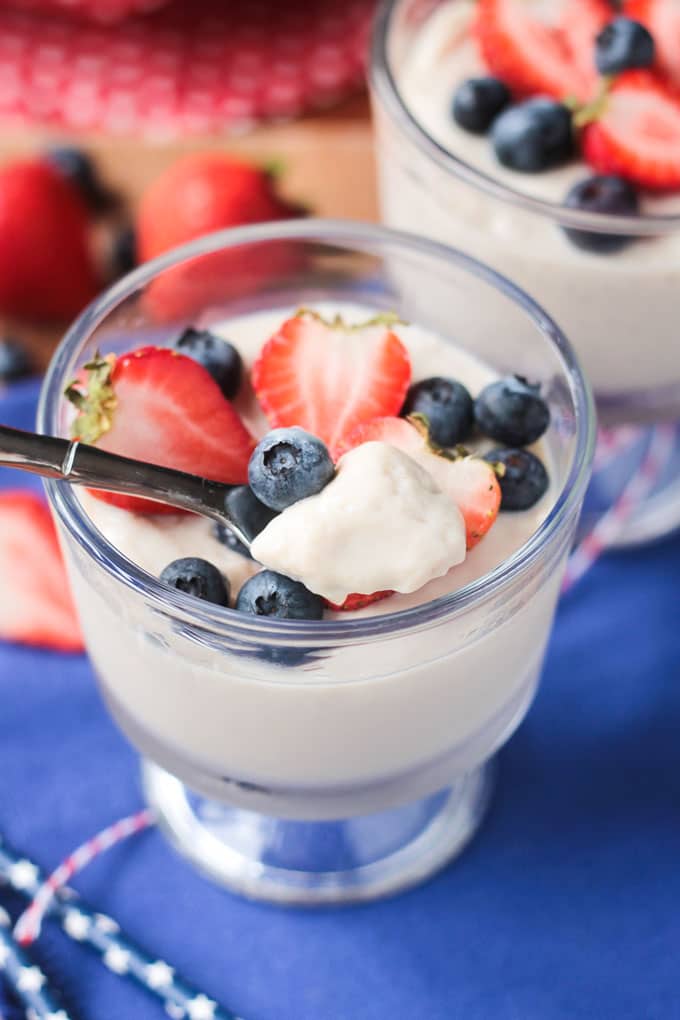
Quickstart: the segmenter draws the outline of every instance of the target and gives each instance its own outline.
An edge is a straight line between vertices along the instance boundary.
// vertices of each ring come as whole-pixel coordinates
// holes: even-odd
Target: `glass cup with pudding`
[[[55,355],[45,381],[39,416],[41,431],[73,435],[75,410],[63,394],[71,382],[86,388],[89,365],[110,366],[112,422],[89,438],[121,453],[172,461],[183,442],[196,440],[196,473],[209,474],[202,443],[209,437],[217,475],[242,495],[269,498],[251,464],[274,427],[288,431],[283,463],[303,431],[320,433],[333,461],[321,488],[260,519],[251,555],[206,519],[122,505],[52,482],[47,486],[93,666],[112,716],[142,755],[144,790],[170,840],[202,870],[237,892],[271,901],[312,904],[371,899],[418,883],[460,852],[481,823],[492,788],[494,754],[521,722],[535,694],[562,577],[589,476],[595,429],[591,396],[571,347],[556,325],[527,295],[483,264],[439,244],[377,227],[310,220],[250,227],[212,235],[138,269],[102,296],[72,327]],[[530,498],[513,504],[512,470],[500,466],[509,446],[484,434],[492,395],[510,379],[550,412],[522,456],[541,465],[543,482]],[[476,416],[462,425],[466,448],[433,440],[435,412],[406,417],[406,403],[441,378],[456,381],[470,395]],[[206,369],[182,352],[199,334],[239,352],[241,376],[227,401]],[[212,565],[222,579],[221,598],[173,582],[166,568],[188,558]],[[218,459],[234,437],[221,423],[228,412],[249,444],[235,474]],[[451,494],[450,482],[470,468],[486,481],[467,502]],[[191,418],[168,455],[167,436],[183,400],[202,420]],[[302,611],[288,611],[290,578],[307,592]],[[153,450],[143,446],[153,414],[159,423]],[[368,588],[388,597],[339,602]],[[266,566],[279,586],[263,594]],[[349,433],[339,418],[352,410]],[[169,383],[179,375],[183,394]]]
[[[654,538],[680,525],[680,340],[676,326],[680,264],[680,108],[668,79],[680,80],[680,67],[669,66],[664,32],[651,25],[657,49],[655,66],[597,77],[595,37],[615,18],[612,6],[598,0],[548,5],[517,0],[430,0],[384,0],[374,30],[371,77],[383,221],[463,248],[530,291],[569,334],[594,391],[600,424],[611,429],[608,448],[621,451],[597,477],[586,503],[593,510],[609,507],[663,436],[663,453],[655,484],[626,526],[621,542],[632,543]],[[541,153],[504,149],[520,108],[537,101],[537,94],[563,98],[574,113],[569,151]],[[478,83],[491,79],[496,83],[485,101]]]

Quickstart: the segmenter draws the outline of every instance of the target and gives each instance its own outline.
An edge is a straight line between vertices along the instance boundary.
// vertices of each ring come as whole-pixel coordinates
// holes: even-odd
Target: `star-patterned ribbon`
[[[234,1014],[192,986],[177,974],[169,964],[150,955],[121,933],[118,925],[113,919],[86,906],[72,889],[64,889],[52,900],[47,915],[59,920],[64,931],[72,940],[88,946],[96,952],[110,971],[132,980],[162,1001],[171,1020],[240,1020]],[[41,870],[31,860],[17,855],[0,842],[0,880],[10,885],[13,890],[31,899],[44,880]],[[40,1020],[70,1020],[63,1010],[52,1016],[35,1011]],[[3,938],[9,939],[18,951],[22,952],[6,931]],[[3,949],[0,941],[0,961]]]
[[[14,939],[11,933],[11,920],[7,912],[0,908],[0,971],[29,1016],[35,1020],[70,1020],[69,1014],[59,1006],[43,972],[31,959],[26,952]]]

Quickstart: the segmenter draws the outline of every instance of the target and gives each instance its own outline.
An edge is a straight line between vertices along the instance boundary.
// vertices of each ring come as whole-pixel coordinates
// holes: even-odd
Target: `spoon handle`
[[[231,521],[225,505],[225,497],[233,487],[197,476],[125,457],[79,442],[17,430],[6,426],[0,426],[0,466],[11,467],[54,479],[116,493],[143,497],[209,517],[231,526],[239,538],[243,538],[237,525]]]

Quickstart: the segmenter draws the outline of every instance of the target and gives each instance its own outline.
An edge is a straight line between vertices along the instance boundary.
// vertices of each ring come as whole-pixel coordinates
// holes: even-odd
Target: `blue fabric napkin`
[[[177,967],[192,982],[248,1020],[454,1020],[675,1020],[680,1008],[680,537],[642,550],[606,556],[561,604],[540,693],[525,723],[501,754],[500,784],[487,823],[463,857],[427,885],[392,900],[355,908],[314,912],[285,910],[240,901],[195,874],[154,831],[137,836],[93,863],[74,883],[92,904],[114,916],[136,940]],[[141,805],[136,756],[111,723],[101,703],[87,659],[0,645],[0,828],[9,842],[49,869],[96,830]],[[72,944],[48,922],[35,952],[62,981],[82,1020],[159,1020],[165,1013],[155,1001],[105,970],[87,950]],[[0,403],[0,420],[25,428],[33,424],[36,387],[16,386]],[[5,471],[0,486],[18,482]],[[0,890],[0,904],[17,905]]]

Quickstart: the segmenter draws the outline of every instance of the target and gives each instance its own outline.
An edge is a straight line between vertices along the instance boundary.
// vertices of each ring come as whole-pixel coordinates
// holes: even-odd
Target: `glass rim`
[[[201,628],[250,641],[258,639],[271,643],[292,641],[314,645],[349,643],[365,638],[402,634],[442,618],[461,614],[527,572],[579,505],[588,480],[595,439],[595,414],[592,394],[572,348],[560,329],[536,302],[505,277],[465,253],[430,240],[377,225],[331,219],[300,219],[274,222],[224,230],[204,236],[143,265],[106,290],[85,309],[67,331],[52,358],[42,386],[38,410],[38,431],[52,435],[56,427],[63,389],[72,372],[75,352],[117,306],[162,272],[192,258],[243,245],[288,240],[336,245],[344,243],[346,250],[370,253],[377,245],[415,252],[451,263],[502,293],[522,309],[547,341],[557,350],[573,403],[577,432],[576,448],[569,473],[548,516],[530,538],[516,553],[491,571],[458,590],[404,610],[356,619],[297,621],[260,618],[192,599],[163,585],[161,581],[131,561],[101,534],[85,512],[71,485],[51,480],[45,482],[48,498],[58,518],[81,548],[113,577],[154,602],[163,611]]]
[[[595,213],[569,208],[559,203],[537,198],[511,187],[460,159],[438,142],[413,116],[403,99],[390,65],[388,54],[388,42],[394,15],[405,0],[382,0],[375,15],[371,40],[369,78],[372,91],[389,115],[408,136],[415,145],[442,169],[495,199],[555,221],[560,225],[600,233],[623,234],[634,236],[654,236],[680,229],[680,213],[673,215],[640,215],[630,216]]]

